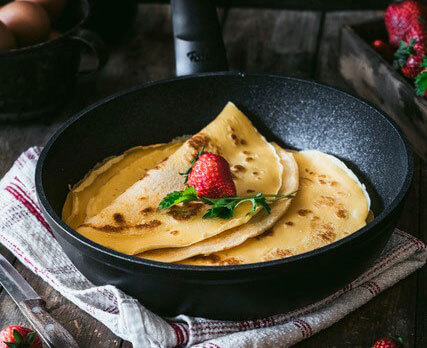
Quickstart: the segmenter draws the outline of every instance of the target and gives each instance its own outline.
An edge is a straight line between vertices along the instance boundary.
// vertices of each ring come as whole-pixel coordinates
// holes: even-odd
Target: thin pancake
[[[161,144],[146,146],[140,146],[129,149],[119,156],[108,158],[100,164],[96,166],[76,185],[71,190],[67,196],[63,209],[62,218],[70,227],[76,228],[83,223],[86,219],[96,215],[104,208],[112,203],[112,201],[146,174],[148,170],[153,168],[177,150],[182,144],[184,140],[180,139],[167,144]]]
[[[304,151],[293,153],[299,166],[300,180],[299,190],[289,209],[275,225],[261,235],[250,239],[238,246],[233,248],[205,256],[201,255],[182,261],[181,263],[193,265],[222,265],[252,263],[278,259],[306,252],[324,246],[342,238],[356,231],[365,226],[368,215],[370,203],[369,197],[364,187],[353,173],[341,161],[334,157],[317,151]]]
[[[276,221],[285,213],[291,203],[291,199],[287,199],[275,202],[271,206],[271,212],[269,216],[262,212],[245,224],[223,232],[215,236],[189,246],[180,248],[172,248],[153,250],[140,254],[139,257],[162,262],[176,262],[200,254],[208,254],[230,248],[239,245],[249,238],[257,236],[273,226]],[[293,155],[279,147],[278,145],[273,143],[283,165],[282,186],[278,193],[286,195],[290,194],[298,190],[298,167]]]
[[[242,204],[236,209],[234,218],[229,220],[201,218],[209,207],[201,203],[190,203],[175,207],[166,211],[160,211],[156,209],[160,202],[167,193],[186,188],[179,173],[184,172],[189,166],[191,161],[205,145],[205,151],[221,154],[230,163],[238,195],[244,195],[250,191],[276,194],[282,185],[282,166],[274,147],[262,137],[247,118],[232,103],[228,103],[219,116],[200,132],[189,139],[173,154],[165,161],[146,173],[145,177],[134,184],[97,215],[86,220],[77,230],[82,235],[106,247],[125,253],[134,255],[147,250],[170,247],[180,247],[190,245],[247,222],[255,215],[245,215],[250,209],[250,204]]]

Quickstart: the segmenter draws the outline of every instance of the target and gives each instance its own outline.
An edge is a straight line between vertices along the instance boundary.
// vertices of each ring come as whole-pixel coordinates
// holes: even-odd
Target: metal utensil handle
[[[49,315],[45,308],[45,302],[41,299],[32,299],[30,300],[24,300],[19,303],[19,306],[24,314],[39,334],[48,347],[57,348],[79,348],[76,342],[69,332]]]
[[[177,76],[185,75],[203,72],[228,70],[227,60],[220,26],[218,20],[214,1],[188,0],[171,0],[173,27],[175,48],[176,70]]]

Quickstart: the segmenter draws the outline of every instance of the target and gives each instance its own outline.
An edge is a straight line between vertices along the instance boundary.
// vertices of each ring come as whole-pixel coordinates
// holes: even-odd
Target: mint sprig
[[[165,197],[159,205],[158,209],[167,209],[177,204],[190,201],[199,201],[212,206],[203,216],[204,219],[213,218],[229,219],[233,217],[235,209],[242,203],[249,202],[252,204],[252,209],[245,215],[249,215],[255,213],[258,207],[263,208],[266,213],[270,215],[271,209],[270,204],[277,200],[293,198],[297,191],[287,195],[265,194],[261,193],[251,196],[241,196],[231,197],[215,198],[197,197],[197,194],[194,188],[190,186],[185,191],[176,191],[169,194]]]
[[[190,167],[184,172],[183,173],[179,173],[179,175],[184,176],[185,176],[184,184],[186,184],[188,181],[188,177],[192,170],[194,165],[197,161],[204,153],[205,146],[203,146],[199,153],[195,156],[191,162]]]

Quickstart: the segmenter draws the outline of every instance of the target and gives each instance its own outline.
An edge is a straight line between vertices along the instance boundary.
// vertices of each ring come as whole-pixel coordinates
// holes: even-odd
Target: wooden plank
[[[231,70],[236,70],[250,72],[262,72],[283,73],[295,76],[310,76],[312,71],[315,56],[317,36],[320,26],[321,12],[303,12],[276,10],[262,10],[234,8],[229,10],[228,17],[224,26],[224,39]]]
[[[417,295],[416,293],[417,300],[416,323],[416,338],[415,347],[421,348],[423,347],[427,347],[427,306],[426,302],[427,296],[427,267],[425,266],[418,272]],[[419,216],[420,222],[419,238],[427,244],[427,163],[422,161],[421,166],[420,197],[419,202],[420,212]]]
[[[345,24],[352,24],[362,22],[367,20],[380,18],[384,15],[382,11],[351,11],[349,12],[334,12],[326,14],[323,29],[315,76],[315,78],[323,82],[343,89],[350,90],[349,87],[341,77],[338,70],[339,42],[340,29]]]
[[[302,0],[216,0],[218,5],[229,5],[232,7],[246,7],[269,8],[280,8],[304,10],[322,10],[327,11],[346,10],[369,9],[383,9],[390,4],[389,0],[361,0],[357,1],[351,0],[330,0],[326,1],[308,0],[300,1]],[[163,3],[170,2],[167,0],[139,0],[139,2],[146,3]]]
[[[413,148],[423,159],[427,159],[427,116],[427,102],[424,98],[416,96],[414,86],[388,63],[368,44],[375,39],[387,37],[384,22],[381,20],[373,22],[369,22],[352,26],[345,26],[341,33],[341,44],[339,64],[341,74],[357,93],[370,101],[389,115],[399,125],[406,135]]]

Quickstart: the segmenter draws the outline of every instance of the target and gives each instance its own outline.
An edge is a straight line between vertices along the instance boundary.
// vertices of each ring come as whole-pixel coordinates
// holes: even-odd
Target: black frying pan
[[[396,225],[413,173],[413,158],[407,143],[400,130],[390,118],[369,104],[341,91],[315,82],[275,75],[220,72],[199,74],[146,84],[113,96],[87,108],[63,125],[47,144],[38,163],[36,175],[37,191],[44,215],[51,226],[59,243],[78,269],[96,284],[113,284],[138,299],[150,309],[163,315],[175,315],[181,313],[212,318],[229,319],[255,318],[289,310],[325,297],[362,273],[381,252]],[[209,123],[221,110],[228,101],[232,101],[247,114],[263,135],[285,147],[300,149],[316,149],[333,154],[344,160],[367,186],[376,218],[364,228],[337,242],[310,252],[280,260],[254,264],[217,267],[199,267],[153,262],[122,254],[98,245],[83,237],[70,228],[60,219],[62,207],[70,184],[76,183],[91,168],[106,157],[119,154],[130,147],[165,142],[179,135],[195,133]],[[215,35],[213,16],[206,18],[209,13],[208,2],[203,2],[205,7],[198,9],[199,0],[174,0],[173,4],[177,59],[177,71],[186,73],[226,66],[220,40],[204,41],[191,30],[196,25],[210,24],[198,33],[203,37]]]

